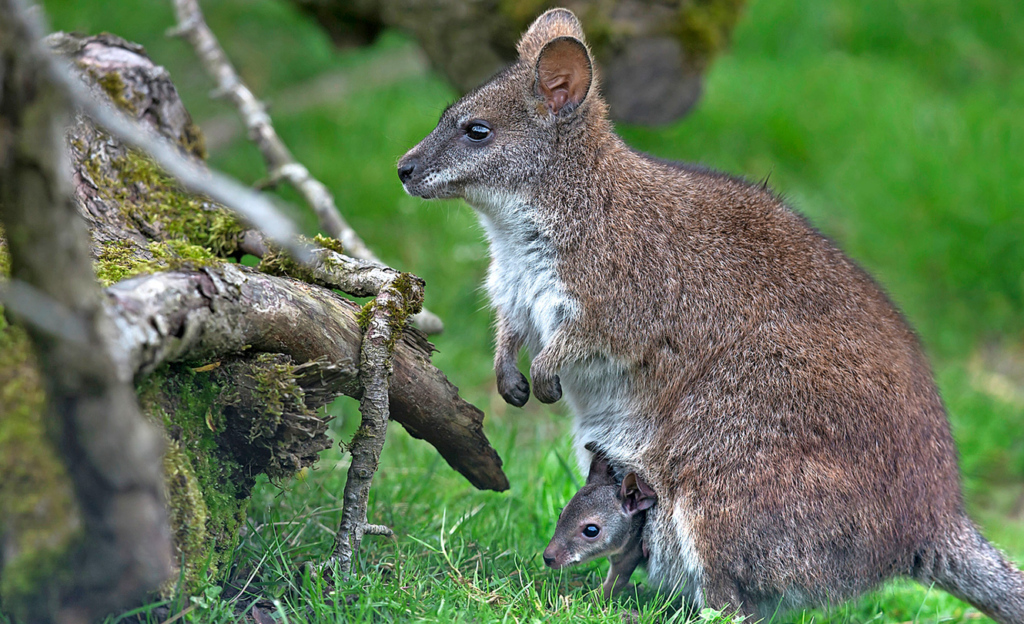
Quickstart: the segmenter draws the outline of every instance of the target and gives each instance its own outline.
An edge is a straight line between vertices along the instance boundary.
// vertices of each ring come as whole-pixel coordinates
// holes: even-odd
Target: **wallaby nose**
[[[410,179],[414,172],[417,164],[415,160],[411,160],[404,163],[399,163],[398,170],[398,175],[401,181],[405,183]]]

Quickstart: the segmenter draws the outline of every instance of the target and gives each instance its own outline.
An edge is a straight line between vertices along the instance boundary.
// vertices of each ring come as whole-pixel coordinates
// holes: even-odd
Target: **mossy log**
[[[143,411],[164,430],[166,453],[163,465],[173,534],[186,591],[226,562],[242,526],[251,489],[259,473],[280,480],[316,462],[318,452],[328,447],[327,417],[319,408],[340,395],[359,397],[359,306],[318,285],[241,266],[237,260],[260,241],[219,204],[186,193],[143,156],[124,147],[79,114],[66,132],[76,209],[88,222],[95,273],[107,288],[105,308],[118,332],[121,349],[113,364],[120,379],[134,379]],[[0,610],[28,620],[44,616],[59,599],[62,574],[82,536],[82,521],[67,474],[41,417],[44,395],[33,353],[23,328],[8,323],[0,312],[0,534]],[[427,440],[476,487],[503,491],[509,487],[498,456],[482,433],[483,412],[459,398],[457,389],[430,362],[432,347],[421,333],[408,327],[395,345],[389,412],[413,435]],[[49,41],[81,70],[85,79],[117,106],[179,144],[183,151],[200,160],[205,157],[201,134],[182,105],[166,72],[151,62],[140,47],[108,35],[85,38],[60,34]],[[10,273],[6,244],[0,230],[0,277]]]
[[[661,124],[681,118],[694,106],[702,93],[704,73],[712,60],[725,49],[746,0],[624,0],[612,2],[601,0],[369,0],[291,0],[315,17],[339,45],[367,44],[385,27],[396,27],[415,37],[436,69],[463,93],[475,88],[516,57],[515,44],[522,31],[544,10],[558,6],[569,8],[581,19],[601,72],[602,88],[614,119],[641,124]]]

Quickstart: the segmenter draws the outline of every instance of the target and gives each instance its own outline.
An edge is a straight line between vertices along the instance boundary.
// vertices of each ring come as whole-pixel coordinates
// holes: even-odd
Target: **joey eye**
[[[489,126],[482,122],[477,121],[468,124],[465,131],[468,138],[475,142],[483,141],[490,136],[491,130]]]
[[[587,538],[595,538],[599,535],[600,531],[600,527],[594,524],[587,524],[582,531],[583,535]]]

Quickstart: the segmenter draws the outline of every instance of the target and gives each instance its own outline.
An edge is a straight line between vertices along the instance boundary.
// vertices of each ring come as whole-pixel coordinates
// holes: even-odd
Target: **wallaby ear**
[[[651,487],[634,473],[631,472],[625,476],[621,488],[621,496],[623,509],[627,514],[632,515],[653,506],[657,501],[657,495]]]
[[[564,36],[549,41],[540,51],[535,67],[536,85],[536,94],[543,99],[551,113],[556,115],[564,109],[571,110],[583,102],[589,92],[593,79],[593,64],[588,50],[581,40],[572,37]]]
[[[581,41],[585,40],[581,24],[572,12],[563,8],[555,8],[547,11],[536,19],[522,36],[517,46],[520,58],[532,66],[544,45],[556,38],[566,36],[575,38]]]

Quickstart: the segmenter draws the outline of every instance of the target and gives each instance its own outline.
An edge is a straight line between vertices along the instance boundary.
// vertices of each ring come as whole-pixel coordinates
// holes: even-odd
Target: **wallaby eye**
[[[491,130],[489,126],[482,122],[477,121],[468,124],[465,131],[468,138],[473,141],[477,142],[482,141],[489,137],[491,133]]]
[[[599,535],[600,531],[600,527],[594,524],[587,524],[583,529],[582,534],[583,532],[584,537],[591,538],[591,539],[595,538]]]

